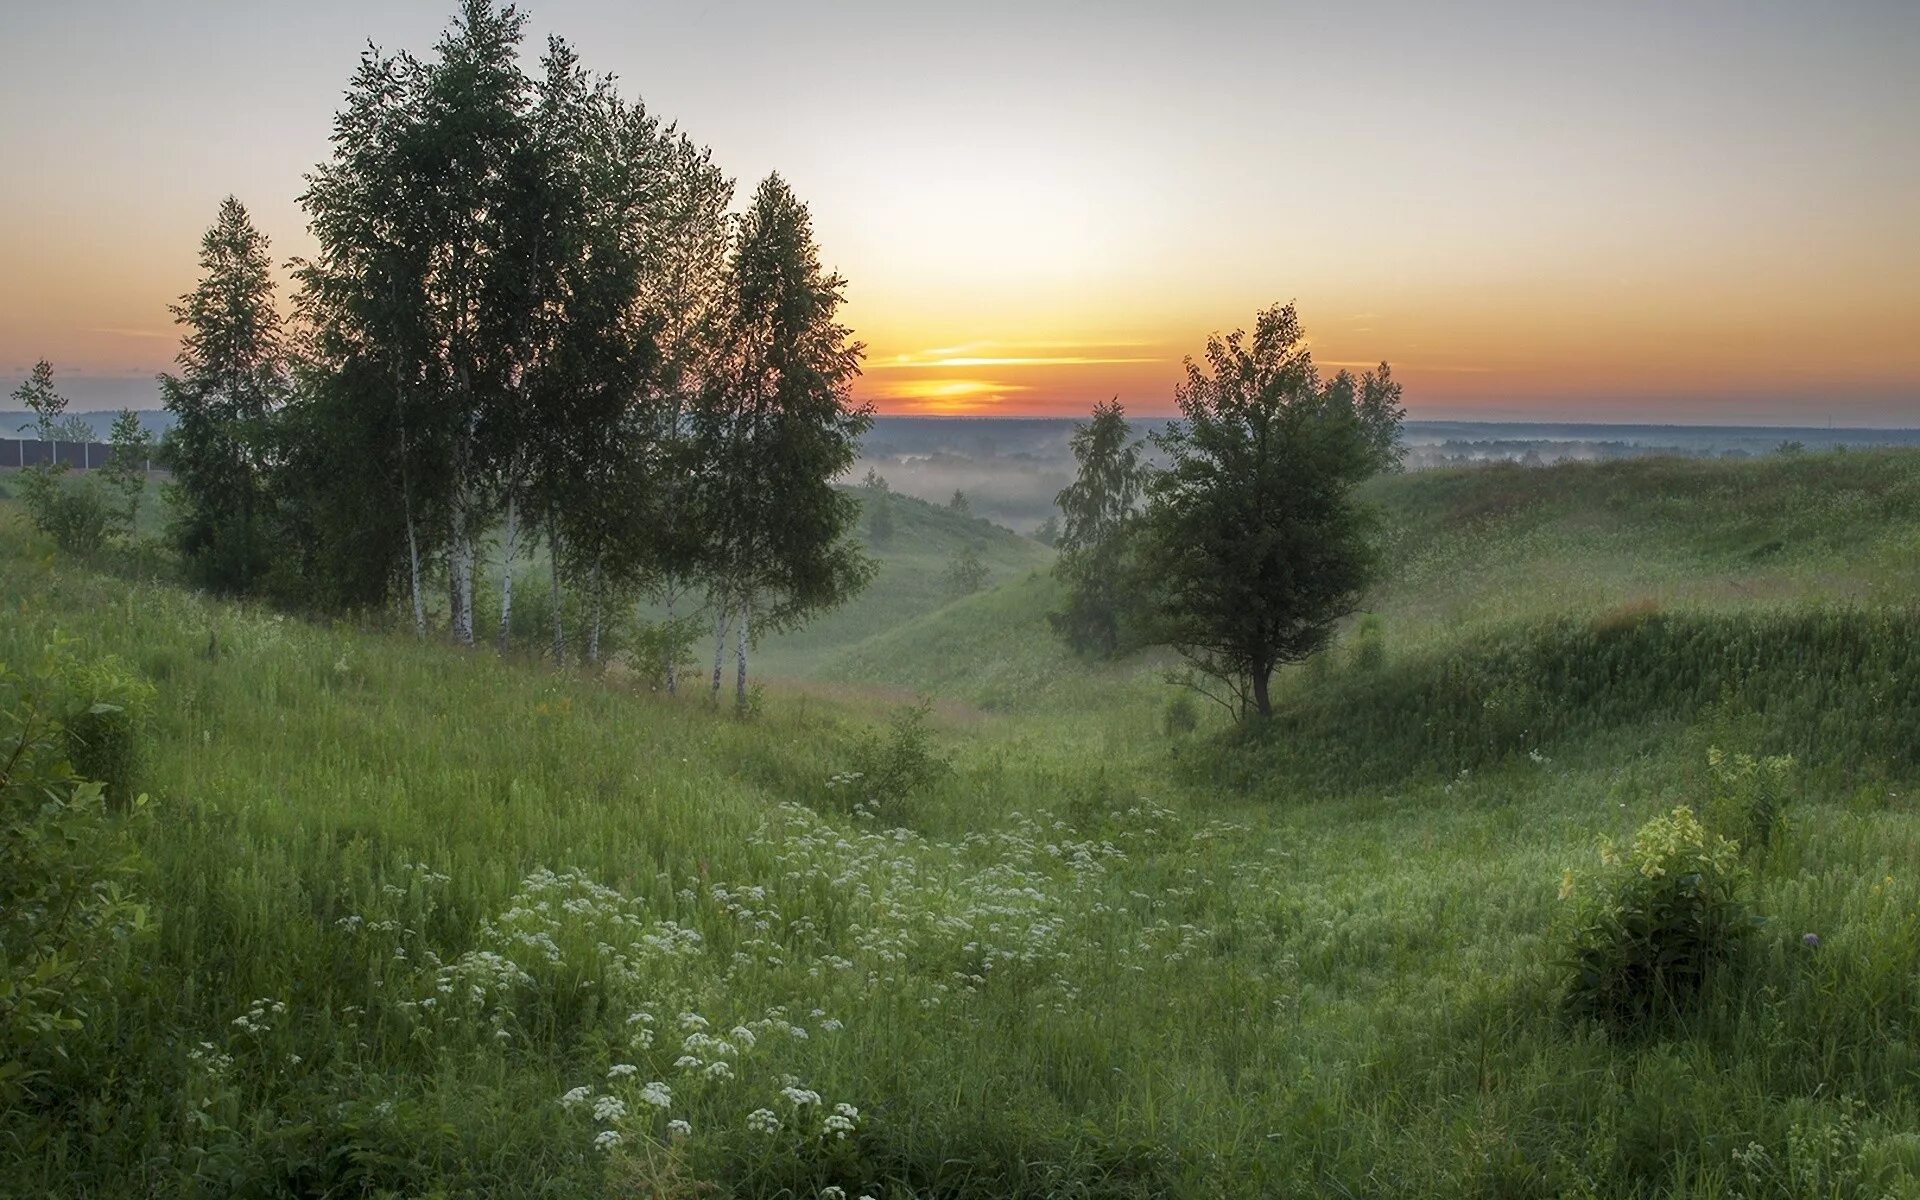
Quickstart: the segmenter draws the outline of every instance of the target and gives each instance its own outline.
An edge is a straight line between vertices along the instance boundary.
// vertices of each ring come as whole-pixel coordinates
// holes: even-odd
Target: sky
[[[824,261],[848,278],[848,318],[869,351],[857,394],[886,412],[1074,415],[1115,395],[1140,415],[1170,412],[1184,358],[1272,303],[1295,301],[1322,365],[1392,363],[1414,417],[1920,426],[1920,5],[1911,0],[1438,4],[1415,0],[1369,3],[652,3],[645,0],[530,0],[530,42],[565,35],[586,61],[712,148],[746,195],[776,168],[811,207]],[[429,51],[452,1],[77,0],[0,9],[0,163],[0,379],[49,358],[75,407],[158,404],[152,380],[178,350],[168,304],[194,283],[198,238],[229,191],[247,204],[283,259],[311,249],[296,198],[326,143],[345,82],[365,44]]]

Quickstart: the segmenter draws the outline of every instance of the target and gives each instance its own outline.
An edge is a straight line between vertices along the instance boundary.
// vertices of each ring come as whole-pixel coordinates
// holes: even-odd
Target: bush
[[[90,479],[67,479],[65,473],[33,468],[25,476],[21,492],[22,499],[36,528],[53,539],[62,551],[72,554],[88,554],[96,552],[105,544],[114,516],[96,484]]]
[[[100,784],[106,801],[114,807],[128,807],[136,793],[147,723],[154,695],[154,687],[127,669],[118,659],[106,658],[66,669],[67,712],[62,722],[65,755],[76,777]]]
[[[118,980],[132,937],[146,927],[145,909],[123,889],[139,868],[138,858],[128,833],[106,810],[100,784],[79,779],[65,756],[69,731],[54,717],[59,655],[50,652],[37,674],[25,677],[0,663],[0,1109],[57,1089],[62,1068],[70,1068],[66,1043]]]
[[[1377,615],[1369,614],[1362,618],[1356,629],[1351,648],[1351,664],[1354,670],[1360,672],[1375,672],[1384,665],[1386,656],[1384,624]]]
[[[906,825],[912,798],[951,772],[951,762],[935,749],[927,721],[931,711],[931,700],[923,698],[915,704],[898,710],[890,720],[886,735],[870,734],[853,750],[853,770],[832,776],[827,787],[840,801],[838,807],[856,817],[894,825]]]
[[[1711,747],[1706,755],[1712,780],[1712,791],[1707,814],[1716,828],[1737,834],[1743,848],[1758,853],[1774,845],[1783,826],[1788,797],[1788,784],[1796,761],[1790,756],[1772,756],[1760,759],[1748,754],[1727,755],[1717,747]]]
[[[1163,716],[1163,729],[1169,737],[1190,734],[1197,729],[1199,722],[1198,709],[1191,696],[1181,692],[1169,700]]]
[[[625,647],[626,660],[634,673],[647,681],[653,690],[664,690],[666,683],[666,664],[671,660],[682,679],[698,659],[697,648],[708,624],[704,617],[696,615],[681,615],[670,620],[650,621],[634,619]]]
[[[1567,1005],[1575,1015],[1595,1019],[1621,1030],[1687,1012],[1701,996],[1704,985],[1731,961],[1753,923],[1737,895],[1744,880],[1738,843],[1711,833],[1689,807],[1678,807],[1643,824],[1624,849],[1607,840],[1600,847],[1604,873],[1582,890],[1570,870],[1562,879],[1562,899],[1586,892],[1570,947]]]

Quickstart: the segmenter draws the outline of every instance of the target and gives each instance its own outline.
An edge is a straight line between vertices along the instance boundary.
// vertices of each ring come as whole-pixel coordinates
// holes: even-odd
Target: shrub
[[[146,927],[145,909],[123,889],[139,868],[138,858],[125,829],[106,811],[99,783],[79,780],[64,755],[68,733],[54,715],[58,657],[50,653],[36,675],[21,675],[0,663],[0,1109],[58,1087],[57,1074],[68,1061],[65,1044],[119,977],[132,936]]]
[[[1191,696],[1181,693],[1171,698],[1166,707],[1163,718],[1163,726],[1167,735],[1171,737],[1189,734],[1197,729],[1199,721],[1198,709]]]
[[[1384,665],[1386,656],[1384,624],[1377,615],[1367,614],[1359,623],[1356,629],[1351,650],[1351,662],[1354,670],[1362,672],[1376,671]]]
[[[975,545],[969,543],[961,548],[944,572],[943,581],[946,590],[953,596],[961,597],[973,594],[986,586],[990,576],[989,570]]]
[[[925,698],[896,712],[890,719],[886,735],[870,734],[853,750],[853,770],[832,776],[827,786],[840,800],[840,807],[854,816],[899,826],[906,823],[911,801],[916,795],[951,772],[951,762],[935,748],[927,722],[931,709],[931,700]]]
[[[67,668],[65,683],[68,701],[62,724],[65,756],[77,778],[100,783],[105,800],[114,807],[128,807],[136,793],[147,721],[154,696],[153,685],[133,674],[117,659],[107,658]]]
[[[664,690],[666,683],[666,666],[670,662],[684,674],[684,669],[698,661],[697,648],[707,622],[698,615],[682,615],[669,620],[651,621],[636,619],[627,640],[626,656],[631,669],[655,690]]]
[[[1741,845],[1751,851],[1763,851],[1774,845],[1784,824],[1784,814],[1788,798],[1788,783],[1796,761],[1790,756],[1771,756],[1760,759],[1748,754],[1727,755],[1716,746],[1708,750],[1707,761],[1712,780],[1712,791],[1707,814],[1716,828],[1738,834]]]
[[[88,554],[96,552],[105,544],[114,515],[95,482],[88,479],[70,480],[57,473],[36,471],[28,475],[22,490],[22,499],[36,528],[52,538],[60,549],[71,554]]]
[[[1730,962],[1753,924],[1738,896],[1744,877],[1738,844],[1711,832],[1688,807],[1678,807],[1643,824],[1625,848],[1605,840],[1600,848],[1604,872],[1587,887],[1570,948],[1567,1005],[1575,1015],[1596,1019],[1622,1030],[1689,1010],[1708,981]],[[1570,871],[1563,877],[1561,895],[1567,900],[1583,890]]]

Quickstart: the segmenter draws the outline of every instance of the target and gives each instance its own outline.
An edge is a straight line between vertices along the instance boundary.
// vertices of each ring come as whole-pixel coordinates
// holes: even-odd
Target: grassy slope
[[[775,675],[810,675],[817,663],[881,630],[897,626],[938,609],[954,600],[943,575],[963,548],[972,545],[989,571],[989,587],[1051,564],[1052,552],[1043,546],[982,519],[963,516],[912,497],[896,495],[891,498],[894,529],[885,546],[869,547],[880,567],[871,584],[845,606],[823,615],[801,629],[769,638],[758,651],[760,668]]]
[[[717,1178],[744,1195],[843,1186],[950,1195],[1882,1195],[1904,1162],[1919,1178],[1920,890],[1914,768],[1893,739],[1846,723],[1912,724],[1911,619],[1895,604],[1914,595],[1915,456],[1446,473],[1386,481],[1382,497],[1411,529],[1381,600],[1388,663],[1363,673],[1336,651],[1323,669],[1292,672],[1282,743],[1158,742],[1137,666],[1083,673],[1042,635],[1047,580],[1009,569],[1010,585],[922,614],[799,668],[980,699],[1011,694],[1080,707],[1078,724],[1018,714],[942,728],[956,773],[920,799],[906,841],[779,807],[793,801],[827,812],[868,709],[780,694],[755,724],[406,641],[303,626],[58,564],[13,532],[0,541],[0,657],[25,654],[60,629],[149,673],[162,689],[148,780],[161,808],[144,835],[160,937],[122,1003],[76,1039],[72,1111],[42,1152],[0,1160],[22,1193],[476,1191],[492,1194],[679,1193],[663,1176]],[[1699,794],[1706,744],[1807,732],[1829,713],[1825,741],[1853,759],[1804,771],[1788,842],[1752,885],[1766,925],[1747,975],[1680,1035],[1621,1044],[1566,1025],[1553,1007],[1558,874],[1591,863],[1593,840]],[[435,995],[429,962],[490,945],[523,877],[540,866],[577,867],[705,936],[705,950],[624,979],[597,966],[589,913],[561,920],[562,966],[510,946],[533,976],[498,1007],[428,1018],[406,1003]],[[674,1072],[678,1033],[650,1052],[624,1048],[629,1009],[702,1012],[724,1029],[778,1004],[846,1023],[746,1054],[734,1084],[698,1084]],[[1695,704],[1699,657],[1670,678],[1644,668],[1674,658],[1668,634],[1838,620],[1840,633],[1792,630],[1769,653],[1800,664],[1756,683],[1782,700],[1767,712]],[[596,1123],[554,1101],[619,1060],[669,1081],[697,1136],[671,1155],[634,1138],[613,1155],[587,1149]],[[1449,759],[1484,740],[1491,699],[1565,648],[1583,670],[1596,652],[1663,706],[1645,719],[1604,695],[1546,693],[1527,713],[1567,708],[1553,734]],[[792,1142],[747,1133],[743,1114],[777,1099],[780,1074],[864,1109],[853,1143]],[[284,998],[293,1016],[262,1040],[234,1032],[232,1018],[263,996]],[[235,1057],[212,1075],[184,1049],[204,1038]],[[377,936],[340,926],[351,915],[399,922]],[[1808,613],[1829,598],[1873,605],[1873,612]]]

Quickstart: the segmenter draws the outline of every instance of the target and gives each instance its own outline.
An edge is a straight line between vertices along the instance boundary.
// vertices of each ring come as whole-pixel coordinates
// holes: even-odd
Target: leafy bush
[[[106,811],[100,783],[79,779],[64,754],[69,732],[54,715],[61,657],[51,652],[33,675],[23,675],[0,663],[0,1110],[53,1089],[66,1058],[65,1038],[85,1023],[97,1002],[112,990],[133,936],[146,927],[146,912],[123,887],[138,869],[138,856],[123,826]]]
[[[931,700],[923,698],[915,704],[898,710],[891,718],[885,735],[870,734],[854,748],[852,770],[832,776],[827,787],[841,802],[836,806],[856,817],[896,825],[905,824],[913,797],[951,772],[951,762],[935,748],[927,722],[931,709]]]
[[[148,717],[154,696],[153,686],[127,669],[118,659],[107,658],[67,668],[65,683],[68,701],[62,724],[65,754],[77,776],[100,784],[106,801],[114,807],[127,807],[135,796]]]
[[[21,497],[36,528],[53,539],[60,549],[70,554],[88,554],[96,552],[105,544],[113,518],[113,512],[96,484],[87,479],[66,479],[63,473],[33,468],[23,478]]]
[[[1351,649],[1351,662],[1354,670],[1364,672],[1375,671],[1384,665],[1386,656],[1384,624],[1377,615],[1369,614],[1362,618],[1356,629]]]
[[[1784,813],[1788,799],[1788,783],[1796,762],[1791,756],[1770,756],[1762,759],[1748,754],[1727,755],[1716,746],[1708,750],[1708,765],[1712,780],[1712,791],[1707,813],[1716,828],[1737,833],[1742,846],[1750,851],[1764,851],[1775,843],[1784,824]]]
[[[969,596],[985,587],[989,579],[989,570],[981,556],[977,546],[968,544],[959,551],[944,572],[943,583],[949,593],[958,597]]]
[[[1644,823],[1624,848],[1605,840],[1600,851],[1604,872],[1583,890],[1570,871],[1562,878],[1562,899],[1586,892],[1570,948],[1567,1005],[1572,1012],[1624,1029],[1684,1012],[1694,1004],[1708,980],[1729,963],[1753,924],[1738,896],[1744,877],[1738,844],[1713,833],[1684,805]]]
[[[1171,698],[1166,707],[1163,718],[1163,727],[1168,736],[1178,736],[1192,733],[1198,727],[1199,719],[1198,709],[1191,696],[1182,692]]]
[[[631,669],[656,690],[664,690],[666,683],[666,663],[671,662],[685,674],[684,669],[698,661],[697,646],[705,630],[706,620],[698,615],[682,615],[669,620],[649,621],[635,619],[625,646],[626,659]]]

